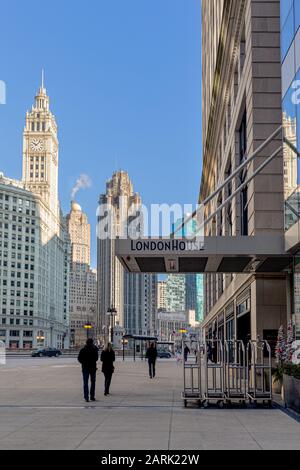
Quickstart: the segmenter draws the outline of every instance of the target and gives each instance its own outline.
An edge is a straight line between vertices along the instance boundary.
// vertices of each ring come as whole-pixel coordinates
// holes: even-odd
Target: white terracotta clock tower
[[[46,207],[50,209],[55,218],[59,219],[58,182],[58,152],[59,144],[57,134],[57,126],[55,118],[51,112],[49,106],[49,101],[44,84],[44,77],[42,77],[42,84],[35,98],[35,102],[31,111],[26,113],[26,122],[23,137],[23,172],[22,179],[25,185],[26,189],[39,196],[40,196]]]

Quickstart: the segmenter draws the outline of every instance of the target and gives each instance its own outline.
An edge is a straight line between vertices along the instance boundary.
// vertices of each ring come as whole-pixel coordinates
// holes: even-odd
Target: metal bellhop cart
[[[259,403],[268,403],[271,408],[272,404],[272,359],[271,348],[268,342],[259,340],[257,341],[250,341],[247,346],[247,363],[246,370],[248,383],[247,390],[247,394],[249,401],[255,405]]]
[[[235,340],[222,341],[218,340],[207,340],[202,346],[198,341],[195,356],[191,356],[185,362],[184,349],[187,341],[183,342],[182,348],[183,372],[183,390],[182,397],[185,407],[191,402],[195,402],[200,406],[208,407],[210,404],[217,405],[221,408],[225,405],[239,404],[244,406],[248,403],[256,405],[260,403],[272,406],[272,358],[270,344],[266,341],[250,341],[246,347],[243,341]]]
[[[207,340],[204,344],[204,374],[205,378],[204,405],[206,407],[211,403],[217,404],[219,407],[223,407],[226,398],[225,387],[225,376],[224,347],[221,340]]]
[[[183,387],[182,398],[184,402],[184,406],[187,408],[188,402],[197,402],[198,406],[201,407],[203,399],[202,388],[203,390],[202,381],[202,359],[200,343],[198,341],[192,344],[196,345],[195,352],[195,356],[189,356],[185,361],[184,349],[188,341],[182,341],[182,353],[183,375]]]
[[[247,382],[246,359],[246,349],[243,341],[235,340],[230,340],[224,342],[225,360],[225,385],[226,401],[229,405],[233,402],[237,402],[244,405],[246,404],[247,396]]]

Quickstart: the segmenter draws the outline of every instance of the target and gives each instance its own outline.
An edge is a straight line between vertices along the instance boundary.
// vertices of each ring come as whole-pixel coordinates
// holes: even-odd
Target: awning
[[[291,268],[293,261],[293,256],[285,252],[285,240],[283,236],[278,235],[262,236],[216,237],[206,237],[202,240],[173,239],[155,238],[135,240],[121,239],[116,240],[116,255],[127,272],[134,273],[182,273],[186,274],[199,273],[218,273],[222,274],[231,273],[259,273],[263,274],[282,273]]]

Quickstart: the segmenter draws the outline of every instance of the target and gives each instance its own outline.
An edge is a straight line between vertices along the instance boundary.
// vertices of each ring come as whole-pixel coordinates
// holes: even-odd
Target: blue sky
[[[93,265],[96,261],[95,234],[95,218],[98,196],[105,191],[105,182],[117,168],[128,171],[136,190],[141,194],[144,203],[197,203],[201,173],[201,0],[88,0],[84,2],[76,0],[54,0],[50,2],[10,0],[1,0],[1,56],[0,79],[5,81],[7,86],[7,104],[0,107],[0,168],[7,176],[20,178],[21,174],[22,136],[26,110],[31,108],[36,90],[40,84],[41,68],[45,68],[46,87],[51,99],[51,106],[59,126],[60,152],[60,197],[64,212],[69,211],[71,190],[79,174],[87,173],[94,183],[90,189],[78,193],[78,201],[88,214],[92,227]]]

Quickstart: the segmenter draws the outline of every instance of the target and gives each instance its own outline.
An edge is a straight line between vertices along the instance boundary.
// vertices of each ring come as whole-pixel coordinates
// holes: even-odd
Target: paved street
[[[158,377],[152,381],[148,378],[146,364],[139,362],[117,362],[111,397],[105,398],[102,393],[103,379],[99,372],[97,387],[97,403],[87,407],[82,398],[80,368],[75,359],[61,359],[9,359],[7,366],[0,366],[0,449],[46,449],[147,450],[151,449],[164,450],[253,449],[300,449],[300,424],[280,410],[251,410],[184,409],[180,400],[181,382],[181,367],[174,362],[163,361],[158,364]]]

